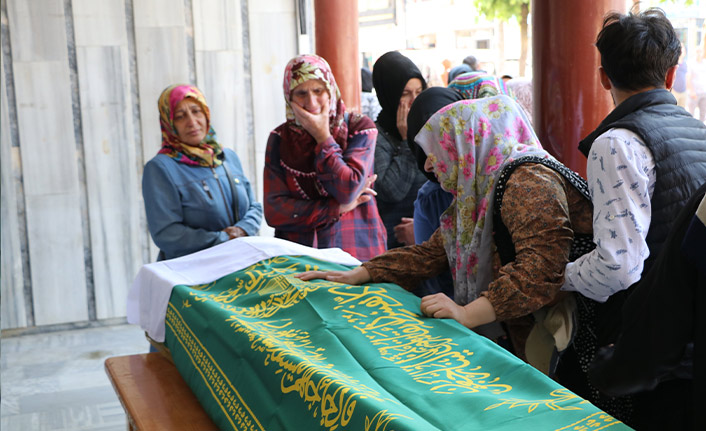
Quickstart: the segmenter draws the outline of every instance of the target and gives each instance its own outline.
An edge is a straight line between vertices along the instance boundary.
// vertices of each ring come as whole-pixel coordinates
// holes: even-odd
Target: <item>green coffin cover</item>
[[[348,285],[320,280],[305,282],[292,276],[309,269],[344,270],[349,268],[306,257],[285,256],[268,259],[207,284],[174,287],[166,315],[166,341],[178,369],[213,420],[223,430],[363,430],[367,431],[476,430],[622,430],[628,427],[566,389],[499,346],[454,321],[420,316],[420,299],[394,284]]]

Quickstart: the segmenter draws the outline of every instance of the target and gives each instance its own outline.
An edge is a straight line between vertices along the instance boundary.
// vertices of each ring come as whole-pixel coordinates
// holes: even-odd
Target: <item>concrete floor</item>
[[[109,326],[38,334],[3,337],[1,341],[0,359],[1,367],[1,401],[0,430],[5,431],[24,431],[41,430],[64,431],[125,431],[127,427],[124,411],[103,368],[105,359],[114,356],[147,352],[148,344],[141,329],[135,325],[120,324]]]

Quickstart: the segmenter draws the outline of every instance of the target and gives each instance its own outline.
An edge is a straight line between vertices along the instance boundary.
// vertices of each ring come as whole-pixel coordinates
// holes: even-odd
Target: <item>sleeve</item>
[[[375,160],[374,170],[378,177],[375,184],[375,189],[378,194],[378,199],[388,202],[398,202],[405,198],[412,186],[416,183],[416,179],[418,172],[418,168],[416,162],[406,141],[402,141],[397,148],[390,142],[386,138],[381,132],[378,132],[377,144],[375,150],[374,160]]]
[[[592,146],[587,166],[588,183],[593,203],[593,229],[596,248],[568,265],[563,289],[578,292],[587,297],[604,303],[612,294],[625,289],[640,279],[644,263],[649,254],[646,238],[651,220],[650,181],[649,172],[653,170],[654,161],[648,149],[635,138],[625,138],[616,134],[598,138]]]
[[[450,205],[453,200],[453,196],[449,193],[445,191],[437,184],[428,180],[419,190],[417,194],[417,198],[414,203],[414,223],[415,239],[416,243],[421,243],[429,239],[434,232],[440,225],[440,216]]]
[[[339,204],[333,199],[307,200],[296,197],[292,194],[287,186],[284,170],[279,163],[279,147],[282,139],[274,132],[269,136],[266,152],[264,175],[264,210],[267,223],[274,228],[286,231],[310,230],[320,228],[335,222],[339,217]]]
[[[370,274],[374,282],[389,282],[397,284],[408,290],[414,290],[420,282],[442,273],[449,268],[440,230],[437,229],[429,240],[421,244],[391,249],[363,264]]]
[[[418,193],[417,198],[414,203],[414,208],[413,217],[414,221],[413,228],[414,226],[415,243],[419,244],[429,239],[433,231],[433,226],[427,215],[426,206],[428,203],[422,193],[423,189],[421,188]]]
[[[241,228],[250,236],[256,235],[260,229],[263,213],[262,204],[258,202],[252,188],[250,181],[245,177],[240,160],[235,152],[228,150],[228,161],[233,165],[237,176],[243,180],[243,185],[248,204],[247,208],[239,208],[239,221],[234,225]]]
[[[373,127],[355,131],[348,139],[346,151],[343,151],[331,136],[324,142],[316,146],[315,164],[318,177],[324,188],[339,204],[344,205],[355,200],[363,188],[367,177],[373,174],[372,170],[374,162],[375,141],[377,136],[377,130]],[[372,126],[372,121],[363,117]]]
[[[498,276],[489,286],[487,291],[483,293],[493,305],[498,320],[505,320],[529,314],[552,302],[562,285],[565,266],[569,259],[569,253],[573,237],[569,215],[569,209],[563,177],[551,169],[539,164],[525,164],[515,170],[508,181],[502,204],[501,214],[503,222],[510,233],[516,254],[515,261],[507,264],[500,268]]]
[[[180,256],[201,250],[226,241],[230,238],[227,233],[220,231],[215,232],[187,226],[184,221],[181,198],[175,182],[171,177],[166,167],[157,160],[152,160],[146,164],[143,174],[142,188],[149,231],[155,244],[169,257]]]

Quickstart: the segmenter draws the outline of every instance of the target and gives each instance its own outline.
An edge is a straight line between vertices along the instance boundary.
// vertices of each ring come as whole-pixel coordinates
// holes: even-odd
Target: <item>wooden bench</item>
[[[129,431],[167,431],[171,430],[188,431],[205,431],[218,430],[217,426],[213,423],[179,373],[174,364],[159,353],[149,353],[107,358],[105,362],[105,370],[127,415]]]

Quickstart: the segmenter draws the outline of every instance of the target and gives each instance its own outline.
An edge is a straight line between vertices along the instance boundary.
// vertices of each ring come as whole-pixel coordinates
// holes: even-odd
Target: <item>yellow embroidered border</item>
[[[622,423],[606,413],[602,412],[597,412],[581,420],[559,429],[554,431],[564,431],[568,430],[573,431],[598,431]]]
[[[189,356],[195,368],[201,375],[213,397],[229,420],[234,429],[242,430],[265,431],[262,426],[228,378],[188,326],[179,312],[173,305],[169,302],[166,318],[166,323],[172,331],[181,345]]]

